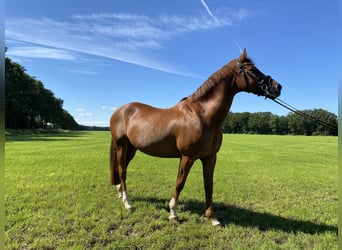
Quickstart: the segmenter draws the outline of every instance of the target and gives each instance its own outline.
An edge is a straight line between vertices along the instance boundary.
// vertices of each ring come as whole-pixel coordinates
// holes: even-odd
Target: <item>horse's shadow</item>
[[[261,231],[278,230],[291,233],[298,233],[300,232],[308,234],[321,234],[327,232],[332,232],[337,234],[337,227],[320,223],[316,223],[309,221],[287,218],[272,214],[254,211],[232,205],[228,205],[224,203],[214,203],[215,213],[216,216],[223,226],[228,226],[232,224],[247,227],[253,227],[257,228]],[[198,213],[201,217],[204,213],[204,203],[197,200],[185,200],[178,203],[181,210],[187,210],[193,213]],[[134,201],[140,201],[149,203],[155,205],[157,209],[164,209],[168,211],[168,200],[164,199],[149,197],[132,197]]]

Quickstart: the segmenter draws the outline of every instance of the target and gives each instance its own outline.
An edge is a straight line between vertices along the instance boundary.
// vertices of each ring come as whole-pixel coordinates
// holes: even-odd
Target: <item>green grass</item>
[[[127,213],[117,195],[114,187],[109,184],[109,148],[110,136],[109,132],[75,132],[63,134],[44,134],[13,136],[6,136],[5,182],[6,222],[5,229],[6,249],[84,249],[88,248],[101,249],[337,249],[337,137],[268,136],[248,135],[225,135],[222,147],[219,153],[215,172],[214,189],[214,203],[217,216],[224,226],[215,229],[204,216],[204,192],[200,162],[196,162],[191,171],[179,201],[178,214],[181,220],[179,224],[168,221],[168,203],[172,194],[177,173],[178,160],[154,158],[138,153],[129,167],[127,180],[128,190],[132,203],[137,208],[133,214]]]

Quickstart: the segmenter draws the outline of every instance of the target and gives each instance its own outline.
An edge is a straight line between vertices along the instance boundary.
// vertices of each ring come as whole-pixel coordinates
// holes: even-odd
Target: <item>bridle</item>
[[[247,87],[247,91],[249,88],[249,84],[248,77],[252,78],[256,83],[265,96],[266,97],[274,98],[274,97],[269,91],[269,89],[273,86],[271,85],[273,80],[271,77],[272,76],[266,75],[264,78],[260,79],[250,70],[246,69],[245,67],[249,65],[253,65],[254,67],[254,64],[250,63],[246,63],[242,64],[238,63],[237,64],[244,78]]]

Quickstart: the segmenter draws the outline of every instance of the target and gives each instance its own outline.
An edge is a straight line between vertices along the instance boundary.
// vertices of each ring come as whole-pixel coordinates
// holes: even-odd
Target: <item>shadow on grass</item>
[[[30,132],[20,132],[8,135],[5,136],[5,140],[6,142],[29,141],[64,141],[73,139],[77,137],[81,137],[85,136],[85,133],[80,131],[50,131],[46,130],[42,131],[40,130],[36,130],[38,131]]]
[[[247,227],[255,227],[262,231],[275,230],[279,230],[290,233],[298,233],[300,232],[308,234],[321,234],[327,232],[337,233],[337,227],[324,224],[316,223],[310,221],[298,220],[290,218],[286,218],[276,215],[254,211],[223,203],[214,203],[215,215],[222,224],[224,226],[228,226],[231,224]],[[193,213],[197,213],[201,216],[204,215],[204,203],[196,200],[187,200],[185,201],[179,201],[178,205],[183,211],[187,210]],[[168,205],[169,200],[148,197],[144,198],[138,197],[132,197],[132,201],[141,201],[153,204],[159,209],[164,209],[169,210]]]

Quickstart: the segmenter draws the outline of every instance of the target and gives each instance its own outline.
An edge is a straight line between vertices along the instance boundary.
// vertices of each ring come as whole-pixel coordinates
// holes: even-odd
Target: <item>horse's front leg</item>
[[[180,161],[179,166],[176,184],[176,187],[172,197],[169,203],[170,213],[169,219],[172,220],[178,220],[178,217],[176,211],[177,202],[180,194],[185,184],[185,182],[191,167],[193,165],[194,161],[192,158],[186,157],[183,156]]]
[[[212,200],[213,188],[213,178],[214,170],[216,162],[216,154],[212,155],[212,156],[201,159],[203,171],[204,185],[206,200],[206,207],[205,214],[207,218],[209,218],[213,226],[220,226],[220,222],[218,221],[214,215],[213,204]]]

